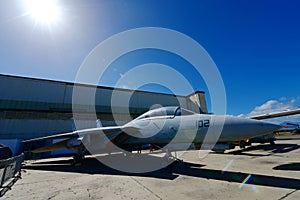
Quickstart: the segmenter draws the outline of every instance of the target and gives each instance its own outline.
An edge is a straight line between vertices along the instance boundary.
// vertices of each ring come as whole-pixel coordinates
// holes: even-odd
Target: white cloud
[[[282,97],[278,100],[281,101],[286,101],[288,99],[286,97]]]
[[[292,110],[298,108],[300,103],[300,97],[289,99],[285,97],[282,97],[278,100],[270,100],[263,104],[254,108],[251,112],[247,114],[242,114],[238,116],[240,117],[244,117],[248,118],[251,117],[256,116],[273,113],[284,111]],[[268,121],[276,123],[281,123],[285,121],[299,122],[300,120],[300,115],[295,115],[293,116],[289,116],[271,119],[267,120]]]
[[[295,109],[294,104],[294,99],[287,102],[283,102],[275,100],[270,100],[260,106],[254,107],[256,108],[247,115],[252,116],[253,116],[265,114],[278,112],[282,111],[286,111],[290,110]]]

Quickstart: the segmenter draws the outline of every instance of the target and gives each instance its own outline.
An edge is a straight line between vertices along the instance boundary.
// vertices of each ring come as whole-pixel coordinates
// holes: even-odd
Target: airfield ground
[[[144,174],[129,174],[120,172],[106,167],[92,157],[88,158],[83,165],[76,167],[70,165],[71,158],[69,157],[31,161],[27,161],[22,173],[22,179],[18,180],[13,186],[2,198],[14,200],[21,199],[114,199],[244,199],[276,199],[280,200],[287,199],[300,199],[300,135],[295,136],[282,136],[276,141],[276,145],[262,144],[257,144],[242,150],[238,148],[228,151],[223,154],[210,153],[204,158],[200,160],[198,151],[189,151],[182,156],[183,162],[174,163],[171,167],[162,169],[158,171]],[[240,183],[248,177],[248,181],[245,185]]]

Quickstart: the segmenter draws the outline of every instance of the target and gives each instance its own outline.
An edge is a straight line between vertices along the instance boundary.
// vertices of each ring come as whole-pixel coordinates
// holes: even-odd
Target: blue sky
[[[218,67],[224,82],[227,98],[227,113],[233,115],[248,115],[256,111],[261,113],[287,109],[292,109],[300,106],[300,85],[297,80],[300,74],[300,25],[299,1],[240,1],[236,0],[220,1],[215,0],[191,1],[164,1],[156,0],[152,1],[90,0],[62,0],[57,2],[61,12],[59,18],[54,24],[42,24],[29,16],[25,0],[0,1],[0,60],[0,73],[67,81],[74,81],[78,69],[84,59],[95,46],[114,34],[134,28],[145,27],[161,27],[175,30],[183,33],[194,39],[206,49]],[[201,77],[195,76],[188,64],[167,52],[149,50],[129,55],[121,67],[114,64],[115,73],[109,73],[100,84],[113,86],[121,75],[134,64],[129,58],[140,58],[135,64],[151,61],[167,64],[173,67],[185,75],[191,82],[194,88],[208,92],[206,87]],[[160,90],[159,86],[152,89]]]

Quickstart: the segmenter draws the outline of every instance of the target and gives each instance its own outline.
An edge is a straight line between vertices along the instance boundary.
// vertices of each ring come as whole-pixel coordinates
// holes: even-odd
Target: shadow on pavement
[[[223,155],[230,154],[237,155],[256,156],[267,156],[271,155],[275,153],[286,153],[299,149],[300,147],[298,144],[277,144],[273,145],[265,144],[260,144],[262,145],[257,145],[238,150],[232,151],[225,154]],[[268,154],[258,153],[248,153],[246,152],[254,151],[256,150],[262,150],[268,152]]]
[[[71,165],[71,159],[65,160],[54,161],[44,162],[37,162],[33,164],[28,164],[24,167],[25,169],[53,171],[70,172],[80,173],[97,174],[122,175],[127,176],[151,177],[153,178],[175,180],[178,176],[182,175],[200,178],[210,179],[229,182],[242,183],[249,174],[240,172],[226,171],[210,169],[204,169],[204,165],[193,163],[186,162],[182,161],[176,161],[167,167],[153,172],[143,173],[128,173],[119,171],[111,168],[101,163],[95,158],[88,158],[84,160],[81,166],[76,167]],[[296,189],[300,189],[300,180],[291,178],[277,177],[259,174],[251,174],[251,178],[248,180],[248,184],[275,187],[279,188]]]
[[[283,170],[296,171],[300,171],[300,163],[291,163],[287,164],[279,165],[273,168],[275,170]]]

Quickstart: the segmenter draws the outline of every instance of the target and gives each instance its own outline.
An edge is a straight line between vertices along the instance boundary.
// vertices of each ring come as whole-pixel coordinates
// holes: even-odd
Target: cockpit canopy
[[[157,117],[164,116],[171,117],[187,115],[191,115],[196,114],[195,112],[182,108],[178,106],[166,106],[168,107],[155,108],[157,109],[150,110],[147,112],[143,114],[137,118],[135,120],[142,119],[153,117]]]

